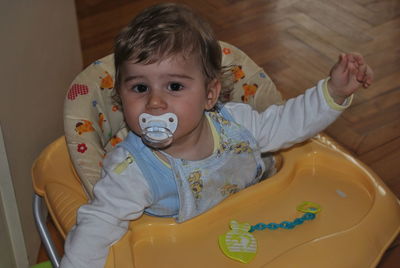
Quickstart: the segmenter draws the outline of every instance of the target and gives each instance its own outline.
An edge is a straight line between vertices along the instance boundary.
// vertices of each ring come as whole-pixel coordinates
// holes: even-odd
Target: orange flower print
[[[228,48],[223,48],[223,50],[222,50],[225,55],[231,54],[231,50]]]
[[[103,126],[104,122],[106,122],[106,121],[105,117],[103,113],[99,113],[98,118],[99,116],[98,121],[98,123],[100,128],[102,132],[104,131]]]
[[[112,89],[114,86],[114,82],[112,76],[106,71],[105,70],[105,75],[104,77],[100,77],[101,80],[100,89]]]
[[[117,145],[118,143],[122,142],[122,139],[118,137],[115,135],[110,139],[112,140],[110,140],[112,147],[113,147]]]
[[[238,65],[236,65],[231,68],[231,72],[233,73],[234,77],[234,82],[238,82],[240,80],[245,78],[245,74],[242,68],[242,66]]]
[[[244,103],[248,103],[250,97],[255,96],[256,93],[259,85],[255,84],[250,85],[246,83],[242,85],[242,86],[244,93],[244,94],[241,98]]]
[[[115,112],[119,110],[119,109],[118,105],[114,105],[112,108],[112,111]]]
[[[91,132],[95,131],[95,130],[92,125],[92,122],[83,119],[77,123],[76,124],[75,131],[80,135],[87,132]]]
[[[85,143],[80,143],[82,144],[78,144],[77,149],[78,152],[82,153],[82,154],[86,152],[88,148],[87,147]]]

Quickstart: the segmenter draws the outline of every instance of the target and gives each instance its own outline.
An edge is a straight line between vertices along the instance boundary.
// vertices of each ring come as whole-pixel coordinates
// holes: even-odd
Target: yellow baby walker
[[[231,196],[209,211],[189,221],[178,224],[171,218],[161,218],[145,215],[130,224],[129,230],[123,238],[111,247],[106,267],[111,268],[198,267],[270,267],[375,267],[400,230],[400,202],[376,174],[326,135],[320,134],[306,142],[276,153],[283,160],[278,172],[270,178]],[[101,162],[103,155],[124,138],[127,132],[120,109],[112,100],[113,78],[113,59],[111,55],[95,62],[78,75],[71,85],[65,100],[65,134],[47,147],[36,160],[32,169],[33,184],[35,189],[34,206],[35,217],[40,234],[54,268],[59,267],[60,259],[41,213],[42,206],[46,206],[59,232],[64,238],[75,222],[77,209],[91,198],[93,185],[100,178]],[[281,96],[266,73],[240,50],[227,43],[221,42],[224,66],[233,66],[232,73],[235,80],[235,88],[231,97],[233,101],[247,102],[258,110],[263,110],[271,104],[282,102]]]

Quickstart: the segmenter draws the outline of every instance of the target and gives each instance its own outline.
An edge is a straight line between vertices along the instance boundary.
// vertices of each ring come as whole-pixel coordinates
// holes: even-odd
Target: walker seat
[[[178,224],[171,218],[158,218],[145,215],[131,223],[128,233],[111,248],[106,268],[194,267],[375,267],[385,251],[400,231],[400,202],[375,173],[324,134],[320,134],[313,139],[280,152],[283,162],[279,172],[270,178],[233,195],[209,211],[189,221]],[[33,165],[32,173],[35,192],[35,210],[38,226],[54,267],[58,267],[59,258],[43,225],[43,217],[38,214],[42,197],[45,201],[51,216],[62,236],[65,236],[76,220],[76,210],[90,198],[93,185],[99,179],[100,169],[99,163],[104,154],[127,134],[120,110],[111,100],[111,93],[106,84],[112,88],[113,74],[112,58],[108,56],[84,70],[73,83],[66,98],[65,121],[66,138],[61,137],[46,148]],[[282,222],[300,217],[302,213],[295,210],[297,206],[306,200],[319,204],[322,208],[315,219],[290,230],[281,229],[252,232],[258,242],[258,251],[251,263],[245,264],[227,258],[219,248],[218,237],[228,231],[231,220],[254,225],[260,222]],[[236,81],[232,99],[247,102],[261,110],[273,103],[281,102],[281,98],[268,76],[240,50],[221,41],[224,65],[237,64],[232,70]]]

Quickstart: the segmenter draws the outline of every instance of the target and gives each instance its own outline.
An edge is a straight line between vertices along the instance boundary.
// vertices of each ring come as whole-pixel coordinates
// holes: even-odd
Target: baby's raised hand
[[[343,53],[339,55],[339,59],[337,63],[333,66],[330,72],[331,79],[328,82],[328,89],[330,94],[336,103],[341,104],[345,101],[344,100],[352,94],[361,86],[365,88],[369,87],[372,82],[373,77],[373,73],[371,68],[365,63],[364,58],[360,54],[356,53],[351,53],[345,54]]]

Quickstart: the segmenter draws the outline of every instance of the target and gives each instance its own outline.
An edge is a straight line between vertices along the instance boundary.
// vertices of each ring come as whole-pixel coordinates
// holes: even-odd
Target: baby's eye
[[[172,91],[179,91],[183,89],[183,85],[182,85],[178,83],[171,83],[168,85],[168,89]]]
[[[139,93],[143,93],[147,91],[148,89],[149,88],[145,85],[141,84],[138,84],[134,86],[133,85],[132,89],[134,92]]]

